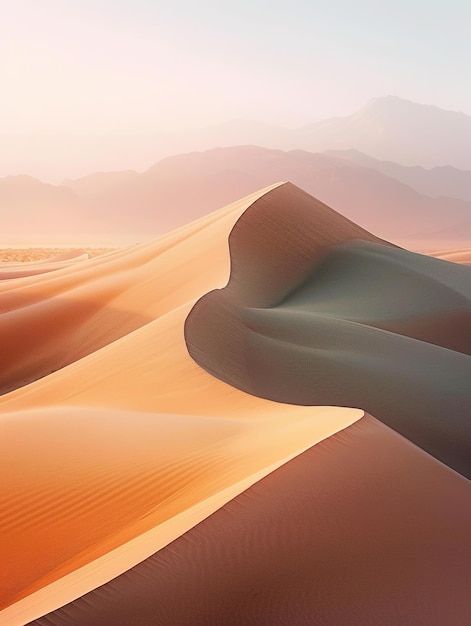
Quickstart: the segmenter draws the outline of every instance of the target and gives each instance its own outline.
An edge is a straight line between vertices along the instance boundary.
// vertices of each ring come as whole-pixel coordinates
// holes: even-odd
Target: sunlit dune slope
[[[378,625],[390,626],[445,625],[465,626],[471,622],[469,595],[471,503],[469,482],[427,455],[376,420],[367,417],[307,451],[262,480],[162,550],[123,575],[57,611],[35,622],[39,626],[127,626],[131,624],[154,624],[170,626],[270,626],[301,625],[353,626]]]
[[[335,239],[332,233],[352,232],[341,216],[321,211],[325,221],[319,231],[320,218],[311,208],[312,199],[305,193],[292,212],[284,212],[282,202],[274,208],[268,195],[251,206],[233,228],[230,235],[231,277],[225,289],[213,291],[198,301],[186,321],[185,333],[188,349],[195,360],[210,373],[246,392],[276,401],[307,405],[332,405],[361,407],[409,438],[424,449],[466,476],[471,476],[469,445],[471,438],[471,273],[465,266],[413,253],[369,240],[347,241],[356,237],[344,236],[345,243],[329,248],[324,255],[319,255],[319,237]],[[274,190],[273,194],[291,193],[291,187],[287,186]]]

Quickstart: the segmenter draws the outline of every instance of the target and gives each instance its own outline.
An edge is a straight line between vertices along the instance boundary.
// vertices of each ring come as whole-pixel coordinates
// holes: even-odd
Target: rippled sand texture
[[[109,583],[34,623],[45,626],[156,624],[174,626],[259,626],[309,625],[354,626],[374,625],[403,626],[455,624],[466,626],[471,620],[469,593],[471,503],[469,482],[435,460],[374,419],[367,417],[315,446],[260,481],[155,555]]]

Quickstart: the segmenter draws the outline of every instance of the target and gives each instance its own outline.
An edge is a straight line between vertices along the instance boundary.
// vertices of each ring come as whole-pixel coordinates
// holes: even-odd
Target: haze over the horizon
[[[289,3],[282,0],[217,4],[207,0],[196,3],[186,0],[171,2],[88,0],[78,2],[20,0],[4,7],[5,32],[0,42],[2,98],[0,102],[0,126],[1,142],[0,175],[29,174],[57,182],[61,177],[86,174],[97,169],[144,168],[155,162],[150,134],[192,131],[233,119],[253,119],[280,126],[295,127],[328,117],[348,115],[373,98],[388,94],[471,114],[471,95],[466,80],[470,47],[466,25],[471,17],[471,6],[460,1],[425,7],[400,0],[388,12],[373,2],[351,3],[341,0],[326,5],[299,0]]]

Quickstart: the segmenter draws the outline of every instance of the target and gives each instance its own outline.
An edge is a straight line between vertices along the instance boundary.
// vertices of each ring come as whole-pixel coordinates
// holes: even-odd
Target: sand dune
[[[337,409],[312,409],[308,411],[284,406],[285,411],[258,404],[258,415],[249,421],[243,412],[238,416],[234,410],[214,416],[128,412],[90,408],[65,408],[59,407],[2,414],[2,475],[7,481],[8,489],[3,498],[1,550],[2,562],[10,565],[1,573],[1,608],[13,605],[0,613],[1,624],[36,617],[104,583],[164,546],[270,471],[308,447],[360,418],[362,412]],[[13,604],[26,597],[26,602]]]
[[[459,339],[467,336],[468,267],[405,252],[376,237],[290,184],[277,184],[150,243],[114,251],[49,272],[0,282],[0,331],[3,392],[14,389],[0,397],[0,468],[5,485],[0,516],[0,624],[19,625],[34,620],[41,624],[253,624],[442,623],[445,615],[459,626],[468,622],[465,604],[469,481],[362,412],[373,386],[390,411],[377,417],[403,432],[401,419],[414,427],[405,434],[425,449],[436,444],[437,424],[442,427],[441,444],[430,452],[461,472],[466,445],[468,400],[460,382],[469,374],[469,359]],[[337,389],[357,407],[308,406],[322,386],[329,405]],[[211,376],[190,357],[184,335],[185,320],[190,353],[207,345]],[[201,321],[197,311],[217,294],[226,298],[225,306]],[[271,382],[290,404],[261,398],[259,385]],[[408,276],[410,290],[395,307],[390,306],[402,285],[398,275]],[[244,391],[249,356],[257,365],[250,394]],[[324,344],[312,379],[312,345],[321,338]],[[437,420],[432,401],[447,409],[447,422]],[[312,313],[313,283],[319,283],[318,313]],[[214,354],[214,339],[219,337],[226,350]],[[435,364],[446,382],[430,377]],[[423,378],[409,371],[419,362]],[[362,290],[366,270],[370,297]],[[450,308],[457,313],[450,333]],[[437,591],[446,586],[445,600]]]
[[[227,236],[235,220],[259,194],[157,242],[91,259],[84,266],[66,268],[49,275],[20,279],[0,285],[2,302],[10,304],[11,325],[3,340],[11,339],[12,352],[16,348],[16,385],[28,375],[38,376],[44,361],[58,370],[66,357],[73,364],[3,397],[0,404],[2,411],[1,467],[9,485],[2,522],[2,562],[11,564],[2,573],[2,623],[13,623],[40,615],[102,583],[138,562],[191,526],[274,467],[361,417],[361,410],[283,406],[251,397],[212,378],[194,364],[184,347],[183,324],[187,314],[200,292],[225,283],[228,275]],[[114,326],[118,301],[124,319],[141,328],[132,332]],[[93,298],[101,314],[100,324],[91,319],[85,302]],[[87,336],[89,355],[84,359],[73,349]],[[150,531],[150,536],[138,550],[128,543]],[[181,523],[162,525],[187,511],[191,511]],[[106,286],[111,286],[114,309],[108,306]],[[39,596],[33,595],[56,580],[60,583]],[[90,563],[93,569],[86,576],[80,568]],[[31,366],[36,353],[41,360]],[[30,328],[29,342],[24,333]]]
[[[471,478],[471,459],[469,454],[471,398],[471,278],[466,267],[365,240],[348,242],[356,236],[348,229],[347,243],[330,247],[327,256],[319,258],[317,225],[331,213],[321,206],[319,213],[310,210],[313,201],[305,194],[297,204],[298,213],[284,223],[265,197],[248,208],[230,234],[231,276],[226,289],[211,292],[198,302],[187,319],[185,333],[190,355],[210,373],[249,393],[281,402],[362,407],[456,470]],[[320,232],[341,233],[342,220],[334,218],[330,227]],[[271,191],[270,197],[294,192],[288,185]]]
[[[466,626],[471,619],[469,593],[471,504],[469,482],[433,459],[369,416],[310,449],[249,489],[161,551],[115,580],[36,622],[37,626],[126,626],[133,623],[184,626],[248,625],[254,626],[331,624],[337,626],[396,625]]]
[[[227,277],[229,264],[225,250],[228,234],[235,220],[259,194],[255,195],[151,243],[112,252],[93,259],[83,267],[69,267],[42,278],[26,278],[13,282],[0,283],[0,304],[3,314],[0,320],[0,339],[5,349],[0,359],[1,387],[3,392],[19,387],[87,355],[196,297],[214,285],[223,284]],[[41,330],[54,319],[54,333],[45,333]],[[214,259],[220,257],[216,266]]]

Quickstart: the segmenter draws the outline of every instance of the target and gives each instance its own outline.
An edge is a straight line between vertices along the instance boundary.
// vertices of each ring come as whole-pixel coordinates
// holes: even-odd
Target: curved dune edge
[[[319,443],[250,487],[165,548],[112,581],[33,623],[37,626],[128,626],[132,624],[164,624],[168,626],[272,626],[276,624],[322,624],[334,626],[362,626],[369,624],[412,626],[464,625],[470,623],[469,582],[471,506],[470,483],[368,415],[351,426]]]
[[[185,340],[191,357],[209,373],[247,393],[275,401],[303,405],[326,405],[359,407],[389,425],[429,453],[467,477],[471,477],[471,458],[469,454],[471,399],[469,384],[471,377],[471,275],[468,267],[403,250],[382,242],[289,183],[270,192],[251,205],[234,226],[229,237],[231,272],[227,285],[200,298],[185,321]]]
[[[134,538],[86,565],[79,568],[17,602],[0,611],[0,622],[6,626],[13,626],[26,623],[60,607],[69,602],[100,586],[141,562],[183,534],[255,483],[322,440],[348,427],[363,416],[363,411],[327,407],[317,410],[318,416],[310,416],[310,420],[322,418],[322,427],[317,426],[315,438],[311,437],[310,443],[252,474],[228,486],[195,505],[188,508],[145,533]],[[267,427],[273,429],[274,423],[269,426],[264,425],[265,437]],[[261,445],[257,451],[257,456],[261,451]],[[306,432],[302,438],[306,441]]]
[[[0,282],[0,343],[2,350],[0,357],[0,393],[6,393],[35,381],[92,353],[188,302],[199,297],[208,290],[226,284],[229,271],[229,260],[225,252],[229,233],[238,217],[256,200],[280,184],[278,183],[219,210],[158,239],[129,248],[116,250],[50,273]]]
[[[240,482],[262,474],[271,466],[345,427],[361,417],[362,411],[319,407],[302,411],[280,406],[277,413],[267,402],[258,420],[223,416],[207,418],[179,415],[163,416],[82,409],[66,412],[61,408],[3,415],[2,472],[11,491],[4,494],[1,526],[2,562],[10,563],[9,569],[2,572],[1,588],[3,607],[41,588],[150,530],[151,551],[156,550],[160,540],[159,527],[188,509],[205,512],[204,502]],[[116,575],[112,559],[103,576]]]

